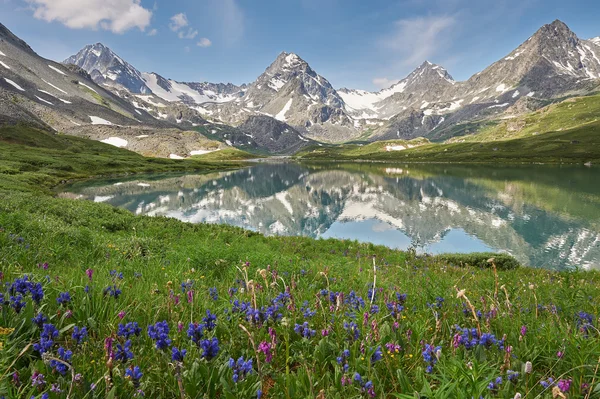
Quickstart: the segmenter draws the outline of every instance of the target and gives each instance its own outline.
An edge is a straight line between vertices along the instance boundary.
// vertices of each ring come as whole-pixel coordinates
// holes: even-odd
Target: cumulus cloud
[[[207,38],[202,38],[198,41],[197,45],[200,47],[210,47],[212,44],[211,40]]]
[[[75,29],[89,28],[94,29],[102,28],[119,34],[133,28],[137,28],[143,31],[151,23],[152,11],[141,6],[141,0],[26,0],[30,5],[35,18],[49,22],[58,21],[70,28]]]
[[[189,25],[189,23],[187,17],[184,13],[180,13],[171,17],[169,27],[172,31],[176,32],[185,27]]]
[[[198,31],[192,27],[189,27],[189,22],[185,13],[180,13],[173,16],[170,20],[169,27],[172,31],[177,33],[178,37],[181,39],[194,39],[198,35]]]
[[[399,82],[399,80],[397,79],[389,79],[386,77],[382,77],[384,78],[373,78],[372,82],[377,88],[382,89],[388,88],[395,84]]]
[[[453,29],[457,24],[457,17],[446,15],[434,16],[419,17],[399,20],[395,23],[393,31],[381,41],[383,46],[394,51],[397,56],[401,57],[404,65],[416,65],[436,55],[440,50],[444,49],[451,39]]]
[[[193,39],[198,35],[198,31],[192,28],[189,28],[187,31],[183,30],[178,32],[178,37],[181,39]]]

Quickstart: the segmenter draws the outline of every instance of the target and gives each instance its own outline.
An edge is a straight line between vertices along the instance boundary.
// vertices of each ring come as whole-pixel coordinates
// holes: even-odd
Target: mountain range
[[[582,40],[559,20],[542,27],[512,52],[465,81],[455,81],[445,68],[426,61],[397,84],[378,92],[342,88],[336,89],[297,54],[284,52],[253,82],[239,86],[230,83],[182,82],[166,78],[154,72],[141,72],[101,43],[89,45],[60,64],[41,58],[24,42],[0,24],[0,103],[0,121],[10,123],[23,120],[47,128],[88,137],[105,140],[111,136],[119,137],[128,126],[150,128],[157,136],[145,134],[159,146],[161,129],[172,129],[201,131],[224,146],[234,146],[245,150],[275,153],[291,153],[316,141],[336,143],[356,140],[369,141],[423,137],[433,140],[443,140],[456,134],[456,125],[505,118],[537,108],[562,98],[594,92],[600,85],[600,37]]]

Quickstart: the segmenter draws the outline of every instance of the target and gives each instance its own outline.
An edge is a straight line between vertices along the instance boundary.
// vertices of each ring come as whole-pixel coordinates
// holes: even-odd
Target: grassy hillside
[[[96,141],[71,136],[54,134],[24,126],[0,127],[0,189],[9,190],[29,190],[48,189],[64,180],[104,175],[192,170],[206,170],[238,166],[236,163],[216,166],[201,160],[175,160],[155,158],[147,158],[135,153]]]
[[[592,125],[600,120],[600,95],[571,98],[559,103],[550,105],[528,114],[509,119],[497,121],[492,124],[483,125],[476,134],[452,138],[450,142],[482,142],[531,137],[548,132],[554,132],[578,128],[584,128],[588,125]]]
[[[505,163],[600,163],[600,121],[586,124],[575,128],[517,139],[487,142],[472,142],[441,144],[431,144],[400,151],[382,151],[366,154],[356,154],[356,150],[340,147],[321,149],[315,149],[298,154],[299,158],[307,160],[358,160],[400,162],[492,163],[498,162]]]
[[[237,228],[202,224],[193,225],[162,217],[140,217],[109,205],[51,197],[48,193],[56,182],[71,178],[116,173],[193,168],[207,169],[215,166],[197,161],[154,160],[91,141],[51,135],[22,128],[0,130],[0,371],[0,398],[126,398],[135,397],[166,398],[476,398],[551,397],[551,391],[562,390],[565,397],[600,397],[600,325],[600,272],[554,272],[518,267],[510,256],[487,254],[429,257],[356,242],[288,237],[267,237]]]
[[[222,161],[243,160],[254,159],[259,158],[263,158],[263,155],[252,154],[248,152],[238,149],[234,148],[228,148],[201,155],[193,156],[192,159],[208,162]]]

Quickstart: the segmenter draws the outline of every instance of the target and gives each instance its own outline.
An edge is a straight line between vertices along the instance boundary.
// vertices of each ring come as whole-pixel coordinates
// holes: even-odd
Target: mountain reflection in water
[[[196,175],[138,177],[128,182],[96,181],[70,186],[69,194],[127,209],[136,214],[167,216],[194,223],[221,223],[239,226],[269,235],[297,235],[354,239],[401,249],[415,247],[418,251],[434,253],[453,252],[506,251],[530,266],[558,269],[569,267],[600,268],[600,171],[594,168],[546,166],[500,167],[470,166],[438,166],[351,164],[304,165],[285,163],[281,164],[261,164],[235,171]]]

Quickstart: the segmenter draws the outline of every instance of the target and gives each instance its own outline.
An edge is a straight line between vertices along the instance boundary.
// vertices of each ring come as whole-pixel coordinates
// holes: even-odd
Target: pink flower
[[[271,349],[271,344],[265,341],[263,341],[259,344],[258,349],[258,351],[264,353],[266,357],[265,360],[268,364],[272,361],[273,355]]]
[[[327,329],[323,329],[321,332],[322,336],[325,337],[329,335],[329,330]]]
[[[121,320],[125,317],[126,313],[126,312],[122,310],[122,312],[121,310],[118,314],[118,316]]]
[[[187,299],[188,303],[192,303],[193,301],[193,297],[194,295],[193,290],[189,290],[187,293]]]
[[[86,274],[89,280],[92,281],[93,273],[94,273],[93,269],[89,269],[89,268],[86,270]]]
[[[565,355],[564,354],[562,351],[558,351],[557,353],[557,357],[560,358],[561,358]]]
[[[178,323],[178,332],[180,333],[182,332],[184,328],[184,323],[180,321]]]
[[[527,327],[524,325],[521,327],[521,331],[520,329],[521,336],[525,336],[527,331]]]

